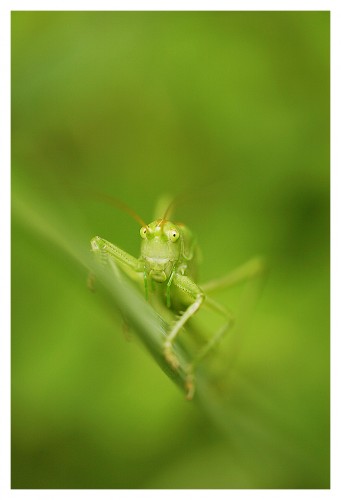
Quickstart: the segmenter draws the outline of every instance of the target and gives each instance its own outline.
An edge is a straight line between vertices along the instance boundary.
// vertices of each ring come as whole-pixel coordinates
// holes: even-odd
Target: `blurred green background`
[[[12,12],[12,488],[329,488],[329,12]],[[90,237],[98,234],[137,256],[139,251],[139,227],[128,215],[99,202],[88,193],[90,188],[120,198],[150,222],[159,194],[188,195],[188,201],[179,206],[176,216],[196,232],[203,254],[201,280],[225,274],[256,254],[266,255],[271,271],[251,318],[239,318],[247,323],[231,378],[226,369],[227,388],[217,406],[186,401],[181,391],[169,380],[137,340],[126,341],[117,309],[86,288],[86,271],[71,254],[88,250]],[[219,300],[228,304],[228,292],[220,294]]]

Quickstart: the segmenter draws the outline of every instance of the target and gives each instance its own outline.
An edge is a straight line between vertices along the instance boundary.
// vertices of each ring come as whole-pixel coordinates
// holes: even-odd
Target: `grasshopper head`
[[[140,233],[142,238],[141,253],[141,258],[143,259],[146,273],[153,280],[161,283],[167,281],[170,277],[175,264],[180,259],[181,247],[181,235],[179,227],[169,221],[163,219],[159,219],[141,228]]]

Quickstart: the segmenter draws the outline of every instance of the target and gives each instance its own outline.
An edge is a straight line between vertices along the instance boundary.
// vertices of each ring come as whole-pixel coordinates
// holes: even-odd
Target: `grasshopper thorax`
[[[176,264],[180,260],[182,239],[180,230],[178,226],[171,222],[163,219],[159,219],[141,228],[140,233],[142,238],[141,251],[141,258],[144,263],[144,269],[147,276],[155,281],[162,283],[169,279]]]

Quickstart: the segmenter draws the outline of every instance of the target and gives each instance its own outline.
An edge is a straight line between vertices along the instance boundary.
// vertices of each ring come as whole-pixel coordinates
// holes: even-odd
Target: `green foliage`
[[[325,12],[13,12],[12,17],[12,449],[12,486],[16,488],[327,488],[329,484],[329,14]],[[87,269],[94,266],[88,243],[97,233],[137,257],[139,250],[139,226],[125,214],[90,197],[90,189],[119,197],[149,222],[160,193],[186,195],[174,214],[196,233],[203,254],[200,281],[222,276],[256,255],[266,255],[271,269],[261,299],[250,313],[255,289],[248,287],[219,293],[216,298],[237,314],[237,329],[200,368],[197,401],[185,402],[181,379],[168,368],[159,352],[165,325],[130,282],[119,281],[97,268],[98,282],[94,295],[86,287]],[[198,327],[205,336],[210,331],[211,317],[198,316]],[[121,313],[132,328],[124,335]]]

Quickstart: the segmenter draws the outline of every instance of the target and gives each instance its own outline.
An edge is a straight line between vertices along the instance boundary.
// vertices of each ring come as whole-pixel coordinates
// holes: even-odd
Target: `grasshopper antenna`
[[[147,225],[143,219],[132,209],[130,207],[120,200],[104,193],[102,193],[94,192],[93,194],[99,199],[106,202],[122,211],[126,212],[129,215],[135,220],[136,220],[141,227],[143,227]]]
[[[142,227],[147,225],[143,219],[132,209],[126,204],[120,200],[114,197],[103,192],[97,191],[93,189],[86,187],[75,187],[64,182],[64,189],[70,193],[70,195],[75,195],[90,198],[95,198],[100,201],[104,202],[126,213],[131,217]]]
[[[175,197],[168,205],[161,219],[160,219],[157,227],[159,227],[163,225],[166,222],[173,211],[175,206],[179,201],[179,197]]]

